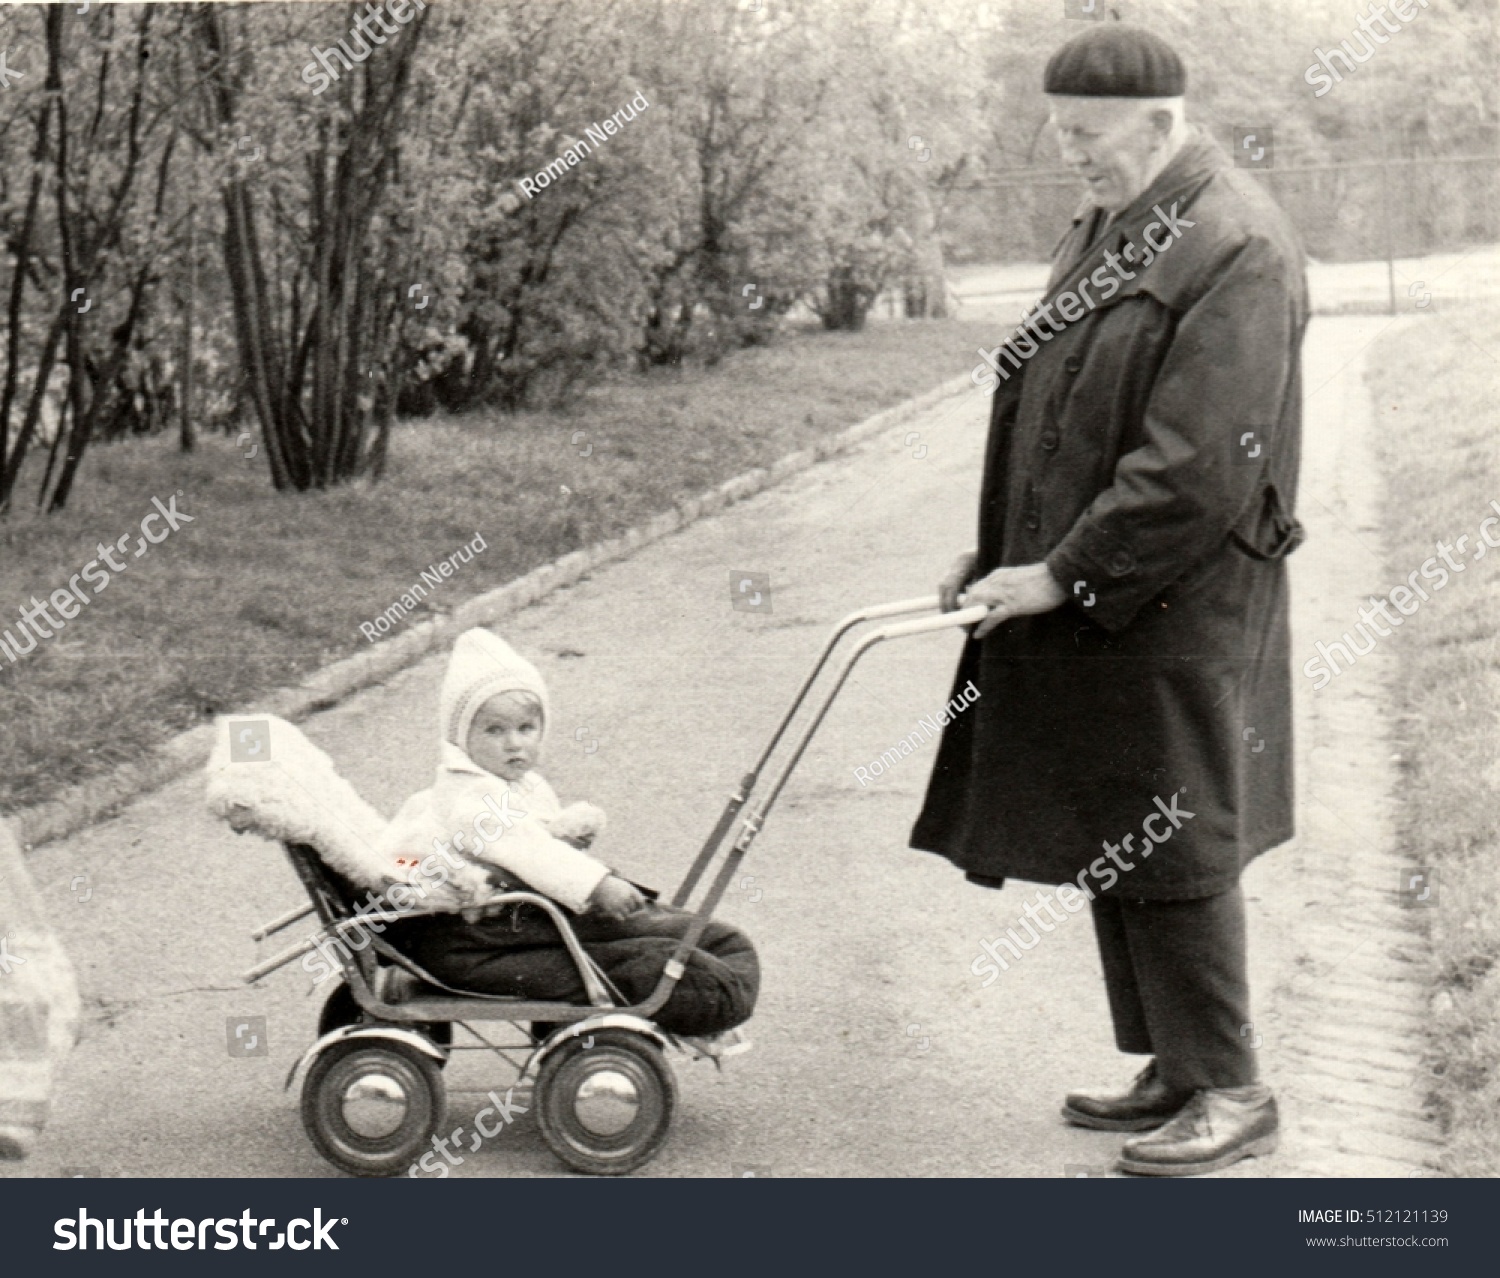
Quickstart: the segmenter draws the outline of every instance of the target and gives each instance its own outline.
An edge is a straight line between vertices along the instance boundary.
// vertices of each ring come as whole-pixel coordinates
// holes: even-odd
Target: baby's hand
[[[601,880],[589,899],[589,911],[611,919],[620,920],[645,907],[646,900],[633,885],[611,873]]]

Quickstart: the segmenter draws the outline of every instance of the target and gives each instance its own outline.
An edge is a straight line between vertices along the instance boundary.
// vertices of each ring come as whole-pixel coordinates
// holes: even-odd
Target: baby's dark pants
[[[396,947],[449,986],[474,992],[585,1004],[588,998],[576,967],[549,916],[536,906],[520,905],[473,924],[456,915],[430,916],[392,925],[388,938]],[[756,952],[743,932],[711,920],[687,960],[685,972],[655,1020],[664,1030],[683,1035],[708,1035],[732,1028],[750,1019],[758,994],[760,974]],[[673,907],[652,903],[620,921],[587,914],[570,920],[578,939],[626,1000],[635,1004],[648,998],[693,916]]]

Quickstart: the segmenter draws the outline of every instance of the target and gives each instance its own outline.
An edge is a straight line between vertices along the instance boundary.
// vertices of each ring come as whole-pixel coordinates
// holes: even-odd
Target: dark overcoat
[[[1144,899],[1192,899],[1229,889],[1250,859],[1292,836],[1293,822],[1289,631],[1285,558],[1303,536],[1293,514],[1300,452],[1300,348],[1308,315],[1304,258],[1289,222],[1258,184],[1208,138],[1197,132],[1141,198],[1105,227],[1103,213],[1082,212],[1059,247],[1047,295],[1048,319],[1033,319],[988,357],[995,386],[979,515],[977,573],[1044,561],[1069,598],[1053,612],[1011,620],[964,646],[954,688],[973,680],[982,695],[945,730],[911,845],[946,856],[980,882],[1016,878]]]

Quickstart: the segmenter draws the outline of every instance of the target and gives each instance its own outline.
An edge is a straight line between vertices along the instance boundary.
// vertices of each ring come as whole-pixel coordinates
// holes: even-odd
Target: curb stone
[[[718,510],[744,500],[850,448],[972,386],[968,374],[949,379],[922,394],[903,401],[813,445],[785,455],[768,466],[749,470],[697,495],[680,499],[675,506],[611,539],[569,553],[455,607],[450,613],[421,622],[399,634],[311,673],[298,684],[271,690],[235,714],[269,713],[296,723],[414,664],[464,630],[494,622],[523,609],[605,565],[620,560]],[[204,765],[212,748],[215,727],[210,722],[179,733],[153,749],[143,762],[120,765],[108,773],[67,788],[54,799],[9,814],[8,821],[26,851],[69,835],[108,816],[125,803]]]

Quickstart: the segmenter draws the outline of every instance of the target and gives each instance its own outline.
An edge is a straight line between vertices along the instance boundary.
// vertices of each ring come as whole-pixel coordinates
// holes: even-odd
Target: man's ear
[[[1169,108],[1161,107],[1152,110],[1147,118],[1152,132],[1158,142],[1164,142],[1172,135],[1175,119],[1174,114]]]

